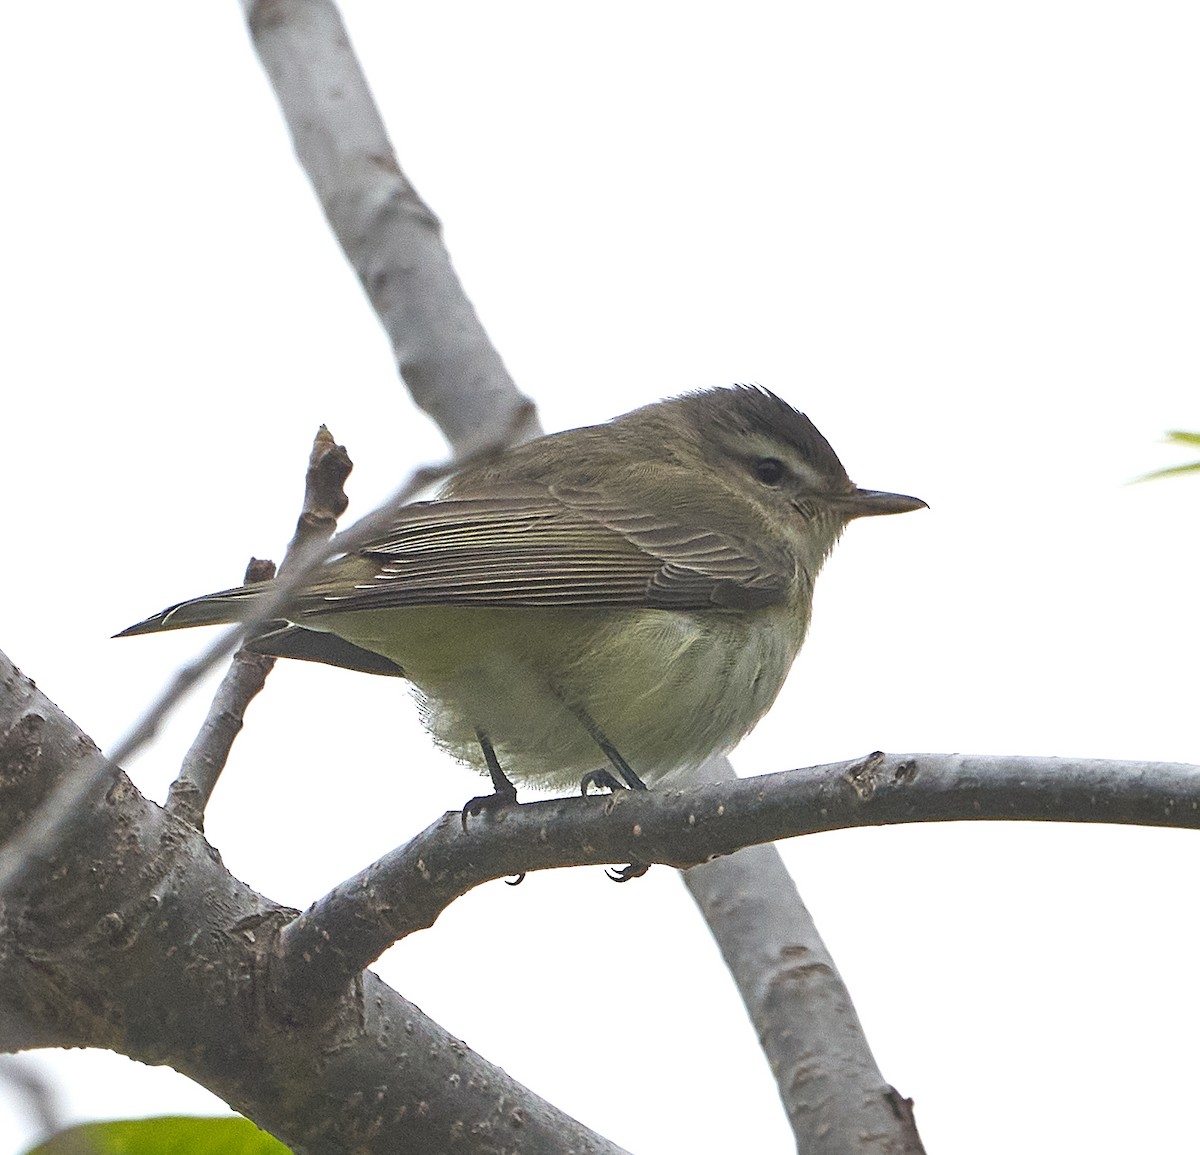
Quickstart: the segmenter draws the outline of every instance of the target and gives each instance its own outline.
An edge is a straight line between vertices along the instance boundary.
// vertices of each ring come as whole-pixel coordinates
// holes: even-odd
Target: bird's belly
[[[773,703],[802,640],[805,623],[782,607],[752,614],[651,610],[435,608],[414,609],[403,622],[393,611],[377,620],[369,613],[338,615],[337,632],[356,644],[385,654],[404,667],[417,690],[422,719],[439,745],[470,766],[485,769],[475,730],[486,732],[507,774],[515,781],[565,790],[576,786],[584,772],[606,766],[606,759],[578,713],[584,712],[640,776],[650,783],[670,771],[695,766],[736,744]]]

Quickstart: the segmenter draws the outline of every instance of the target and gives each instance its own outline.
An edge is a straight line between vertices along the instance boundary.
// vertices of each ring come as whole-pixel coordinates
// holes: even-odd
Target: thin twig
[[[281,573],[287,573],[297,557],[310,547],[317,547],[331,538],[336,529],[338,520],[349,504],[344,485],[354,466],[344,446],[338,445],[326,426],[322,425],[315,436],[306,471],[304,500],[294,533],[279,569]]]
[[[0,1055],[0,1084],[7,1084],[14,1098],[18,1099],[37,1122],[46,1139],[62,1127],[62,1119],[57,1088],[22,1056]]]
[[[164,808],[174,816],[203,832],[205,810],[228,759],[233,743],[242,728],[246,709],[263,687],[275,663],[275,658],[239,648],[233,655],[230,666],[215,693],[204,721],[182,762],[180,772],[169,788]]]
[[[337,887],[282,930],[280,939],[283,966],[292,972],[298,992],[335,993],[394,942],[431,924],[452,901],[485,881],[536,870],[637,861],[686,868],[752,846],[810,833],[869,825],[978,819],[1113,823],[1200,829],[1200,765],[951,754],[886,755],[878,751],[862,759],[679,790],[625,791],[601,798],[575,797],[520,805],[489,812],[463,830],[459,811],[451,811],[410,841]]]
[[[203,831],[204,812],[242,726],[246,709],[263,687],[276,659],[238,648],[214,697],[207,715],[168,792],[166,807],[168,812]],[[306,471],[303,506],[280,571],[285,572],[294,558],[330,539],[348,502],[343,486],[353,466],[344,446],[338,446],[326,426],[321,426],[314,439]],[[276,575],[274,563],[253,559],[244,578],[246,584],[268,581]]]

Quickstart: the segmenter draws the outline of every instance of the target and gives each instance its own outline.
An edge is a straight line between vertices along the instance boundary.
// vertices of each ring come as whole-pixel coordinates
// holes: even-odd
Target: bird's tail
[[[264,591],[264,585],[239,587],[188,600],[169,607],[154,615],[119,632],[115,637],[124,637],[196,626],[233,623],[241,620]]]
[[[246,650],[270,656],[306,660],[373,674],[397,677],[406,676],[402,667],[384,655],[361,648],[333,633],[302,627],[282,620],[263,623],[261,630],[245,642]],[[250,612],[254,603],[270,586],[270,582],[255,586],[244,586],[181,602],[121,631],[114,637],[124,637],[196,626],[236,623]]]

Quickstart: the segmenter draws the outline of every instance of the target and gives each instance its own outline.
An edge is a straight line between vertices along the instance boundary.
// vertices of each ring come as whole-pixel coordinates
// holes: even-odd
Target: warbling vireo
[[[763,388],[737,386],[693,393],[641,408],[604,424],[548,435],[453,476],[436,499],[404,507],[388,534],[353,554],[331,560],[296,597],[289,619],[247,643],[256,651],[404,677],[417,689],[422,720],[440,747],[492,778],[496,802],[516,800],[512,779],[557,789],[599,783],[636,788],[732,748],[773,704],[806,634],[816,573],[851,519],[921,509],[918,498],[856,488],[829,444],[806,417]],[[237,620],[266,587],[256,584],[182,602],[124,631],[121,636]]]

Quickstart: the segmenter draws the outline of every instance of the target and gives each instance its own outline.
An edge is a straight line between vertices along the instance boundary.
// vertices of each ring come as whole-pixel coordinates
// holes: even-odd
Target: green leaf
[[[260,1130],[249,1120],[239,1116],[211,1117],[168,1116],[156,1118],[89,1123],[66,1129],[30,1151],[26,1155],[78,1155],[82,1151],[92,1155],[290,1155],[290,1150],[272,1136]]]
[[[1146,481],[1165,477],[1196,472],[1200,472],[1200,461],[1157,470],[1141,476],[1136,481]]]
[[[1200,432],[1192,432],[1177,430],[1172,430],[1167,433],[1166,440],[1171,443],[1200,446]]]

